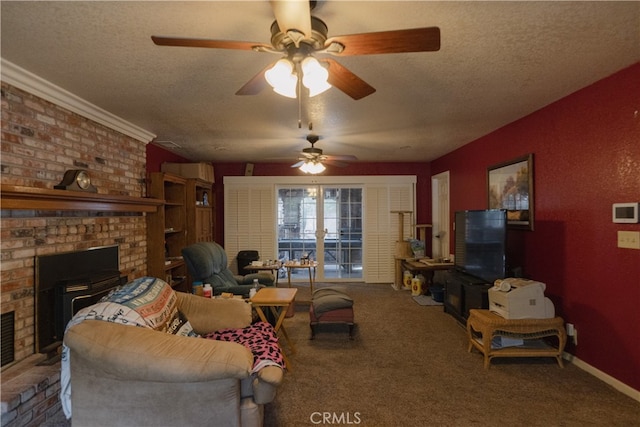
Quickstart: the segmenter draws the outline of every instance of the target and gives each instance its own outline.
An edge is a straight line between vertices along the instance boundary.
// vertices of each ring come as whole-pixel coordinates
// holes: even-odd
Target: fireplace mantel
[[[136,197],[120,195],[93,193],[53,189],[49,189],[2,184],[0,188],[1,208],[15,210],[78,210],[124,212],[156,212],[159,206],[165,203],[162,199]]]

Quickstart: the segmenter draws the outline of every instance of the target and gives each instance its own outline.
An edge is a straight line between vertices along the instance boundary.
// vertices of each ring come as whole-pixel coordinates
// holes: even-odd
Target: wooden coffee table
[[[288,344],[291,349],[292,354],[295,354],[295,347],[288,335],[284,326],[283,322],[287,314],[287,310],[293,303],[298,290],[295,288],[284,288],[266,287],[260,289],[250,300],[258,315],[262,321],[267,322],[263,307],[268,307],[277,319],[274,328],[276,332],[281,331]],[[289,368],[290,364],[285,355],[285,362]]]

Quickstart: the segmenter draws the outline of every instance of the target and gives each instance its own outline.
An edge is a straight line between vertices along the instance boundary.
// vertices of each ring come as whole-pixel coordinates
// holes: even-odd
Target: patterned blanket
[[[272,325],[265,322],[257,322],[244,328],[234,329],[222,329],[203,336],[204,338],[224,341],[235,342],[243,345],[251,351],[254,357],[254,363],[252,373],[254,373],[266,366],[273,365],[285,368],[284,359],[280,348],[278,344],[278,338]]]

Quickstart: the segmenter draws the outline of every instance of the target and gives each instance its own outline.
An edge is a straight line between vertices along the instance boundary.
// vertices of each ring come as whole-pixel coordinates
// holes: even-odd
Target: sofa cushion
[[[195,332],[202,335],[221,329],[228,328],[242,328],[252,323],[252,307],[246,301],[234,298],[228,299],[217,298],[213,299],[206,298],[195,295],[182,292],[176,292],[178,310],[184,314],[189,320],[193,327]]]
[[[180,323],[178,317],[179,316],[176,301],[176,296],[174,290],[164,281],[160,279],[151,277],[141,277],[130,282],[118,289],[103,300],[123,305],[136,311],[144,319],[148,326],[157,331],[166,332],[169,330],[169,325]]]

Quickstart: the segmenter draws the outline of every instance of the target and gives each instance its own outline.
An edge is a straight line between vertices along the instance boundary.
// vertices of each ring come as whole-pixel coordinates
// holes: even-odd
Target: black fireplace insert
[[[119,249],[118,245],[91,248],[86,250],[37,256],[35,272],[36,294],[35,302],[36,320],[36,352],[48,353],[58,348],[62,341],[66,325],[76,312],[81,309],[97,302],[112,289],[126,282],[126,277],[121,276],[119,269]]]

